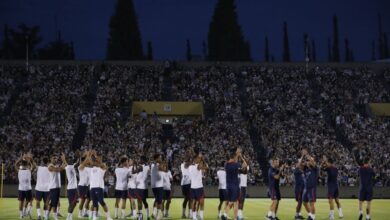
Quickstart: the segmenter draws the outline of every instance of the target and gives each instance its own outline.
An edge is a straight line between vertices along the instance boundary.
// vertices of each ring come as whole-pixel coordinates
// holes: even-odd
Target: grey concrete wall
[[[247,188],[248,197],[253,198],[267,198],[267,188],[264,186],[251,186]],[[358,198],[358,191],[359,191],[358,187],[340,187],[340,198]],[[390,199],[390,187],[386,187],[382,188],[374,188],[374,198],[379,199]],[[4,197],[17,197],[18,193],[17,189],[18,185],[5,185],[3,193]],[[294,191],[293,187],[282,187],[281,190],[282,198],[294,198]],[[205,187],[205,193],[208,198],[214,197],[218,197],[218,188],[214,186]],[[317,194],[319,198],[327,198],[326,187],[318,187]],[[180,186],[175,185],[173,188],[173,197],[182,197],[181,190]],[[110,187],[109,192],[109,196],[114,196],[114,189]],[[61,195],[65,197],[65,191],[63,187]],[[153,191],[149,190],[149,196],[152,197],[152,192]]]

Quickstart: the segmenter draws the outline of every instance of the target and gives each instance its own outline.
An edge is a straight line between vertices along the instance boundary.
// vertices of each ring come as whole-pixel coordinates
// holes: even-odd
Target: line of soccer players
[[[343,218],[343,213],[339,199],[338,170],[333,160],[323,155],[320,165],[318,166],[313,156],[310,155],[306,149],[303,149],[301,153],[301,157],[296,164],[293,173],[295,181],[294,189],[295,197],[297,204],[296,209],[295,220],[304,219],[301,213],[302,203],[308,214],[307,220],[314,220],[316,217],[316,210],[315,206],[316,202],[316,194],[319,169],[321,169],[327,173],[327,186],[329,206],[330,206],[329,219],[335,219],[334,206],[334,202],[337,205],[339,218]],[[272,201],[271,205],[265,219],[272,220],[278,220],[277,213],[281,196],[279,185],[280,185],[280,178],[286,175],[285,174],[284,170],[286,163],[280,165],[279,159],[275,158],[270,161],[271,165],[268,172],[268,195]],[[371,202],[373,195],[373,190],[375,175],[373,170],[369,164],[369,158],[366,158],[359,170],[360,183],[359,196],[359,220],[363,220],[363,203],[367,201],[366,216],[366,220],[370,220],[371,206]]]
[[[37,213],[38,219],[48,219],[51,211],[55,220],[59,217],[59,203],[61,184],[61,172],[65,170],[67,181],[68,214],[66,220],[71,220],[73,212],[79,202],[79,218],[89,217],[95,220],[99,215],[99,203],[101,206],[107,219],[111,219],[108,208],[104,200],[104,179],[107,168],[102,159],[93,149],[84,153],[80,159],[73,157],[66,158],[63,153],[60,158],[54,154],[49,159],[43,158],[38,167],[30,154],[23,154],[14,165],[18,171],[19,187],[19,201],[20,219],[27,216],[31,218],[32,206],[31,176],[33,171],[37,172],[35,195]],[[143,207],[145,211],[145,218],[149,219],[150,215],[148,201],[148,179],[149,175],[154,198],[152,217],[158,220],[169,217],[169,209],[172,194],[171,183],[176,173],[172,174],[167,163],[161,154],[156,154],[150,163],[146,157],[133,160],[124,156],[120,158],[115,173],[116,178],[115,191],[115,218],[131,217],[143,220]],[[307,212],[309,220],[315,220],[316,191],[319,169],[323,169],[327,174],[328,197],[330,206],[329,219],[334,219],[334,202],[337,206],[339,217],[343,217],[341,205],[339,200],[338,171],[332,159],[324,156],[319,166],[313,157],[304,148],[294,170],[295,184],[295,197],[297,202],[295,219],[304,219],[301,214],[302,203]],[[223,161],[217,173],[220,202],[218,208],[218,218],[222,220],[228,219],[227,213],[233,208],[234,212],[233,220],[243,219],[243,209],[246,195],[248,164],[242,153],[242,149],[238,148],[231,152],[227,161]],[[182,218],[199,219],[204,220],[204,198],[203,180],[207,172],[208,166],[201,152],[190,150],[185,154],[185,160],[181,165],[181,186],[184,199],[182,206]],[[286,164],[280,165],[279,159],[272,159],[268,174],[268,194],[272,202],[265,219],[276,220],[281,196],[279,185],[280,178],[285,175],[284,169]],[[359,220],[363,219],[363,202],[367,200],[366,219],[370,220],[370,212],[373,193],[373,180],[375,176],[367,158],[359,170],[360,181],[359,202]],[[127,199],[129,199],[131,211],[127,217],[125,212]],[[41,201],[43,201],[43,215],[41,211]],[[77,182],[77,168],[80,181]]]

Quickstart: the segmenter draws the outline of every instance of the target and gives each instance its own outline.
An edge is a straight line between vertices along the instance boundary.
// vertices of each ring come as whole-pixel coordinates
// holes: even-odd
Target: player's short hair
[[[334,162],[333,158],[327,158],[328,162],[332,164],[334,163]]]
[[[225,167],[225,161],[222,161],[220,164],[221,167]]]
[[[370,162],[370,158],[369,157],[365,157],[363,160],[364,165],[365,164],[368,164]]]
[[[140,157],[141,164],[142,163],[147,163],[148,161],[147,157],[143,155]]]
[[[44,164],[48,164],[49,163],[49,159],[47,157],[43,157],[42,160],[43,165]]]
[[[120,158],[120,164],[125,164],[123,163],[127,162],[128,158],[124,156]]]
[[[237,154],[236,151],[237,150],[232,150],[229,155],[230,158],[228,159],[232,159],[235,158]]]
[[[153,157],[154,160],[157,160],[161,155],[162,154],[156,153]]]

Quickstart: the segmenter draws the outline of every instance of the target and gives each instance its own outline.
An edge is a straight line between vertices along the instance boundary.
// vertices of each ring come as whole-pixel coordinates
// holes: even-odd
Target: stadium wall
[[[267,198],[267,186],[249,186],[247,189],[248,198]],[[340,198],[358,198],[359,187],[340,187]],[[379,199],[390,199],[390,187],[383,187],[379,188],[374,188],[374,198]],[[18,197],[18,185],[4,185],[4,197]],[[209,186],[205,188],[206,198],[218,198],[218,190],[217,186]],[[282,198],[294,198],[294,187],[281,187]],[[327,198],[327,187],[318,187],[317,192],[318,198]],[[180,198],[182,197],[181,190],[180,186],[175,185],[173,188],[173,197]],[[114,197],[114,189],[113,187],[109,189],[109,197]],[[65,187],[62,187],[61,196],[65,197],[66,193]],[[149,190],[149,198],[153,197],[151,188]]]

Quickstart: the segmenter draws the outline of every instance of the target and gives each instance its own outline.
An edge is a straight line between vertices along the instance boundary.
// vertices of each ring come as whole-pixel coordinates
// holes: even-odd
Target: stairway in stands
[[[16,85],[13,91],[11,91],[11,96],[6,105],[3,111],[3,112],[0,113],[0,127],[4,126],[8,117],[11,113],[14,105],[18,99],[18,98],[20,94],[25,89],[25,82],[27,81],[28,77],[28,73],[27,71],[23,71],[17,75],[15,79],[16,83]]]
[[[266,176],[268,172],[269,166],[266,149],[262,143],[260,130],[259,131],[251,120],[249,120],[248,115],[246,111],[247,108],[248,110],[248,102],[247,98],[249,95],[246,90],[245,80],[243,75],[239,71],[236,76],[239,94],[240,102],[241,100],[241,106],[242,116],[248,123],[248,129],[251,141],[254,149],[257,155],[257,159],[261,169],[263,178],[267,183],[268,179],[263,177]]]
[[[98,85],[98,81],[100,77],[102,69],[102,65],[98,64],[97,64],[94,69],[93,76],[91,79],[90,86],[88,90],[86,97],[85,95],[86,104],[85,108],[82,113],[91,113],[96,100],[97,94]],[[78,127],[73,138],[72,144],[72,148],[74,149],[78,149],[83,145],[86,134],[87,128],[87,124],[82,123],[82,118],[81,120],[82,115],[80,115],[79,120]]]

